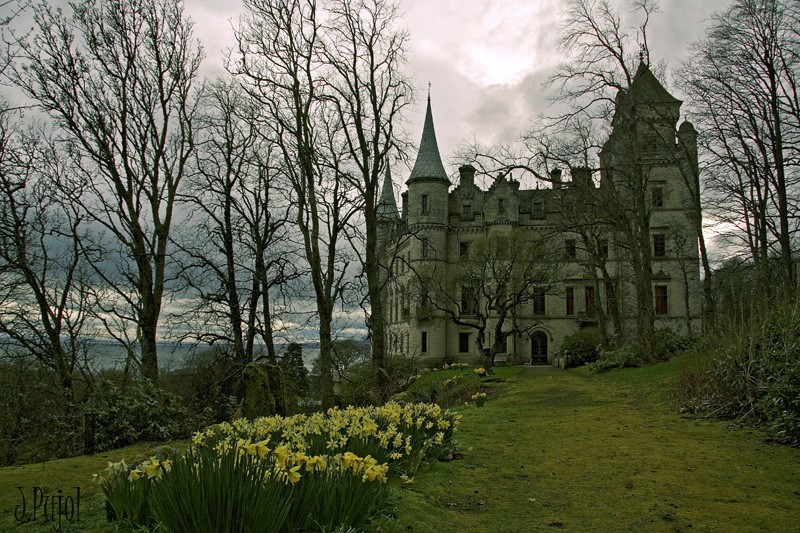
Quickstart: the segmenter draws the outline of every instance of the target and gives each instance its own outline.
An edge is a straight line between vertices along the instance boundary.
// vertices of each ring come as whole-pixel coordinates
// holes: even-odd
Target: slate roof
[[[377,218],[383,220],[390,220],[399,219],[399,213],[395,199],[393,187],[393,183],[391,177],[390,168],[387,162],[384,180],[380,197],[377,208]]]
[[[438,148],[432,115],[431,106],[430,95],[428,95],[427,110],[422,135],[416,160],[414,166],[408,179],[407,183],[420,179],[440,179],[449,182],[442,161]]]

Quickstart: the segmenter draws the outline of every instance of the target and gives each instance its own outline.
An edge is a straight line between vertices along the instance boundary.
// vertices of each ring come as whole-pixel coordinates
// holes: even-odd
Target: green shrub
[[[800,314],[794,307],[775,311],[747,334],[729,341],[716,350],[709,348],[710,356],[707,370],[688,371],[680,380],[683,406],[688,411],[709,413],[722,418],[738,418],[762,425],[777,438],[784,441],[796,443],[800,442]]]
[[[692,344],[692,340],[688,337],[683,336],[668,329],[659,329],[654,332],[654,350],[653,359],[656,361],[662,361],[667,359],[690,348]]]
[[[614,350],[602,350],[596,362],[587,365],[591,372],[600,373],[619,368],[634,367],[642,366],[648,360],[642,356],[632,347],[627,344]]]
[[[177,395],[166,392],[150,382],[136,382],[129,387],[128,391],[124,392],[111,381],[103,380],[97,382],[84,409],[95,416],[95,442],[97,451],[119,448],[141,441],[162,441],[185,437],[201,426],[203,422],[186,410]]]
[[[596,328],[586,328],[566,337],[562,343],[560,350],[559,355],[567,357],[566,367],[576,367],[591,363],[597,360],[602,346],[603,340],[601,332]]]

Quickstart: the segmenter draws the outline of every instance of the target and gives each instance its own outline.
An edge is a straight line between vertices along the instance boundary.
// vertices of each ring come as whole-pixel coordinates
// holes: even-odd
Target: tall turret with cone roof
[[[394,194],[393,184],[390,167],[387,162],[382,190],[377,207],[377,221],[378,225],[377,234],[377,244],[380,256],[384,258],[387,245],[394,237],[395,231],[397,227],[401,222]]]
[[[418,224],[433,225],[446,225],[448,216],[448,191],[451,184],[447,177],[437,143],[432,112],[430,94],[428,96],[426,115],[416,160],[410,175],[406,182],[408,186],[408,215],[407,219],[410,226]]]

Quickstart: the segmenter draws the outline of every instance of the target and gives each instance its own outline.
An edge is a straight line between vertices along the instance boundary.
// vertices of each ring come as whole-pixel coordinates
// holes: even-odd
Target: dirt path
[[[716,422],[684,418],[646,393],[647,387],[659,387],[659,378],[641,371],[646,378],[622,384],[614,378],[542,368],[516,369],[500,387],[499,396],[481,408],[465,407],[459,441],[464,446],[464,459],[438,465],[417,475],[417,481],[402,492],[397,521],[382,530],[519,532],[560,529],[576,531],[800,531],[800,450],[763,443],[763,436]]]

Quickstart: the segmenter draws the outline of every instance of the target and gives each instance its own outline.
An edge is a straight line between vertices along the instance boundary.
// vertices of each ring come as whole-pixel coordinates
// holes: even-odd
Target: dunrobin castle
[[[629,89],[618,93],[611,132],[600,153],[599,169],[572,168],[568,176],[553,168],[539,189],[523,189],[510,173],[499,174],[485,191],[476,185],[473,165],[459,167],[459,184],[452,189],[438,149],[429,97],[418,154],[402,195],[402,210],[398,210],[388,170],[379,205],[379,238],[387,268],[384,302],[390,352],[414,357],[429,365],[445,361],[477,361],[479,356],[478,330],[466,325],[471,320],[485,320],[484,346],[490,346],[498,311],[485,303],[494,295],[477,287],[491,285],[492,279],[465,279],[465,264],[490,260],[480,255],[490,241],[504,238],[512,243],[512,260],[543,263],[538,282],[526,288],[531,295],[521,300],[505,319],[504,331],[514,331],[505,341],[502,359],[518,363],[551,364],[564,338],[585,327],[603,327],[608,331],[632,331],[639,309],[630,240],[622,235],[626,229],[608,222],[615,209],[605,203],[604,188],[612,187],[620,160],[635,158],[639,183],[627,184],[627,197],[635,214],[636,202],[649,227],[648,257],[655,328],[667,328],[683,334],[699,331],[701,320],[699,258],[692,216],[699,216],[692,199],[697,197],[697,133],[687,120],[678,125],[681,102],[669,94],[645,64],[641,64]],[[507,289],[496,285],[491,289],[499,295]],[[534,254],[530,250],[533,242],[540,243]]]

